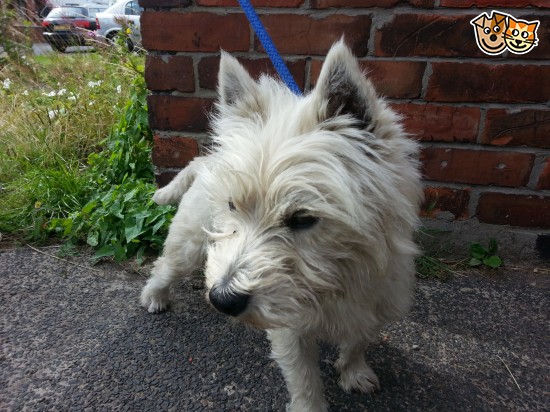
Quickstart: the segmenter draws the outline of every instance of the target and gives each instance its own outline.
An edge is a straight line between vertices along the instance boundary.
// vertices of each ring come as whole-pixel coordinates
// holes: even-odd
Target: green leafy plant
[[[151,199],[156,188],[153,182],[153,169],[150,157],[151,151],[152,133],[148,125],[146,101],[146,90],[143,77],[139,76],[136,80],[124,114],[105,142],[105,150],[89,156],[89,173],[91,196],[84,206],[64,219],[59,219],[52,222],[52,229],[58,231],[71,242],[82,240],[97,250],[92,260],[96,261],[104,257],[114,257],[118,262],[136,256],[139,263],[148,249],[160,249],[175,208],[170,206],[158,206]]]
[[[480,243],[474,242],[469,245],[469,250],[470,258],[469,263],[468,261],[469,266],[476,267],[482,266],[482,265],[493,268],[499,268],[503,263],[501,258],[497,255],[498,247],[496,239],[492,238],[489,241],[487,249]]]

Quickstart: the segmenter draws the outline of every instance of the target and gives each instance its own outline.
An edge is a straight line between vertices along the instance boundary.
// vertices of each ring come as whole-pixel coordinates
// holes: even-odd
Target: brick
[[[441,0],[439,4],[443,7],[455,7],[459,8],[482,7],[507,7],[511,8],[516,7],[530,7],[528,6],[543,7],[550,8],[549,0]]]
[[[433,62],[432,67],[432,73],[428,82],[425,100],[429,101],[452,102],[491,102],[546,103],[550,95],[550,82],[542,80],[550,78],[550,66],[533,64],[506,64],[492,65],[483,63]]]
[[[420,97],[422,85],[422,80],[426,66],[426,62],[406,61],[390,61],[371,60],[359,62],[361,67],[373,83],[378,93],[385,97],[398,98],[416,98]],[[312,60],[311,65],[311,88],[315,85],[320,73],[322,67],[323,61],[319,60]]]
[[[207,114],[211,111],[213,104],[213,99],[167,95],[150,95],[147,99],[148,104],[150,125],[152,129],[194,132],[202,132],[206,131],[208,124],[208,118]]]
[[[495,185],[509,187],[518,187],[525,186],[528,182],[534,161],[535,155],[524,153],[504,152],[481,150],[455,149],[447,148],[425,147],[422,151],[421,157],[423,165],[423,173],[426,179],[436,181],[461,183],[481,185]]]
[[[523,145],[533,147],[550,148],[550,110],[517,109],[488,109],[486,116],[484,134],[481,138],[481,143],[499,146],[518,146]]]
[[[543,168],[538,178],[538,181],[536,187],[539,190],[550,190],[550,157],[546,157]]]
[[[418,137],[423,141],[458,142],[476,142],[478,133],[480,118],[480,109],[476,108],[441,106],[426,104],[393,104],[392,108],[404,116],[403,124],[407,132]]]
[[[461,220],[469,218],[468,208],[470,197],[470,189],[456,189],[444,187],[426,187],[424,191],[425,197],[425,202],[421,209],[422,216],[431,217],[436,217],[442,212],[449,212],[453,214],[455,220]]]
[[[308,15],[286,14],[277,14],[273,15],[262,15],[261,19],[281,54],[325,55],[333,43],[345,34],[346,43],[357,56],[364,56],[368,51],[368,45],[371,23],[371,17],[364,15],[352,16],[335,14],[320,18],[315,18]],[[255,50],[264,51],[256,36],[254,46]]]
[[[301,6],[304,2],[304,0],[251,0],[251,4],[255,7],[269,7],[274,8],[293,7],[297,7]],[[198,0],[196,5],[202,6],[225,7],[239,7],[238,0]]]
[[[201,59],[198,65],[199,84],[201,88],[210,89],[216,89],[219,66],[219,57],[206,57]],[[266,58],[253,59],[249,58],[240,58],[238,59],[252,76],[253,78],[258,79],[261,74],[268,74],[277,78],[277,73],[270,59]],[[303,90],[305,81],[305,60],[301,60],[285,61],[298,86]]]
[[[190,12],[182,13],[159,11],[145,11],[141,17],[141,29],[144,48],[148,50],[200,52],[218,52],[220,48],[229,51],[249,51],[250,34],[248,22],[244,14],[236,13],[223,15],[204,12]]]
[[[435,14],[394,14],[393,18],[376,31],[375,38],[375,56],[448,56],[471,57],[486,57],[476,44],[475,33],[469,21],[476,15],[443,15]]]
[[[434,7],[434,0],[410,0],[406,1],[396,0],[312,0],[311,4],[311,8],[316,8],[320,9],[333,7],[346,8],[356,8],[379,7],[392,7],[404,3],[419,7]]]
[[[482,222],[494,224],[527,227],[550,228],[550,197],[537,196],[533,195],[521,195],[489,192],[481,194],[478,205],[477,212],[478,219]]]
[[[168,8],[169,7],[188,7],[192,5],[192,0],[139,0],[139,5],[146,8],[153,7],[157,8],[164,7]]]
[[[176,90],[182,92],[193,92],[195,89],[195,84],[193,70],[193,60],[190,56],[170,55],[147,55],[145,67],[145,79],[149,90],[164,91],[169,91]]]
[[[164,167],[175,167],[182,168],[184,167],[199,154],[199,146],[197,142],[194,138],[184,137],[161,137],[158,134],[154,136],[152,158],[155,166]]]

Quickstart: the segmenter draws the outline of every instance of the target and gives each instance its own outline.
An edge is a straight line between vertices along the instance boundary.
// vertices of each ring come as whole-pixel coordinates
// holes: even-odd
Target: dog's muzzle
[[[218,286],[214,286],[210,289],[209,296],[209,300],[216,309],[225,314],[235,317],[244,312],[248,304],[250,296],[248,294],[236,293],[226,288]]]

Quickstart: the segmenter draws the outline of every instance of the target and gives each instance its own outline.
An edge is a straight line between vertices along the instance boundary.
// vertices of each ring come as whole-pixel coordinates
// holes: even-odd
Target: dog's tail
[[[175,176],[173,180],[167,185],[157,190],[153,196],[153,201],[159,205],[178,204],[181,200],[183,196],[192,185],[196,177],[199,168],[204,161],[206,157],[197,157]]]

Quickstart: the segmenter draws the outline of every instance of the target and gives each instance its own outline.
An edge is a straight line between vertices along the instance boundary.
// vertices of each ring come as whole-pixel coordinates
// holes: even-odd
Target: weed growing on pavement
[[[503,263],[501,258],[497,254],[498,249],[498,245],[496,239],[490,238],[488,243],[488,247],[484,247],[481,243],[476,242],[470,243],[469,248],[470,259],[467,264],[472,267],[486,266],[495,269],[501,267]]]

